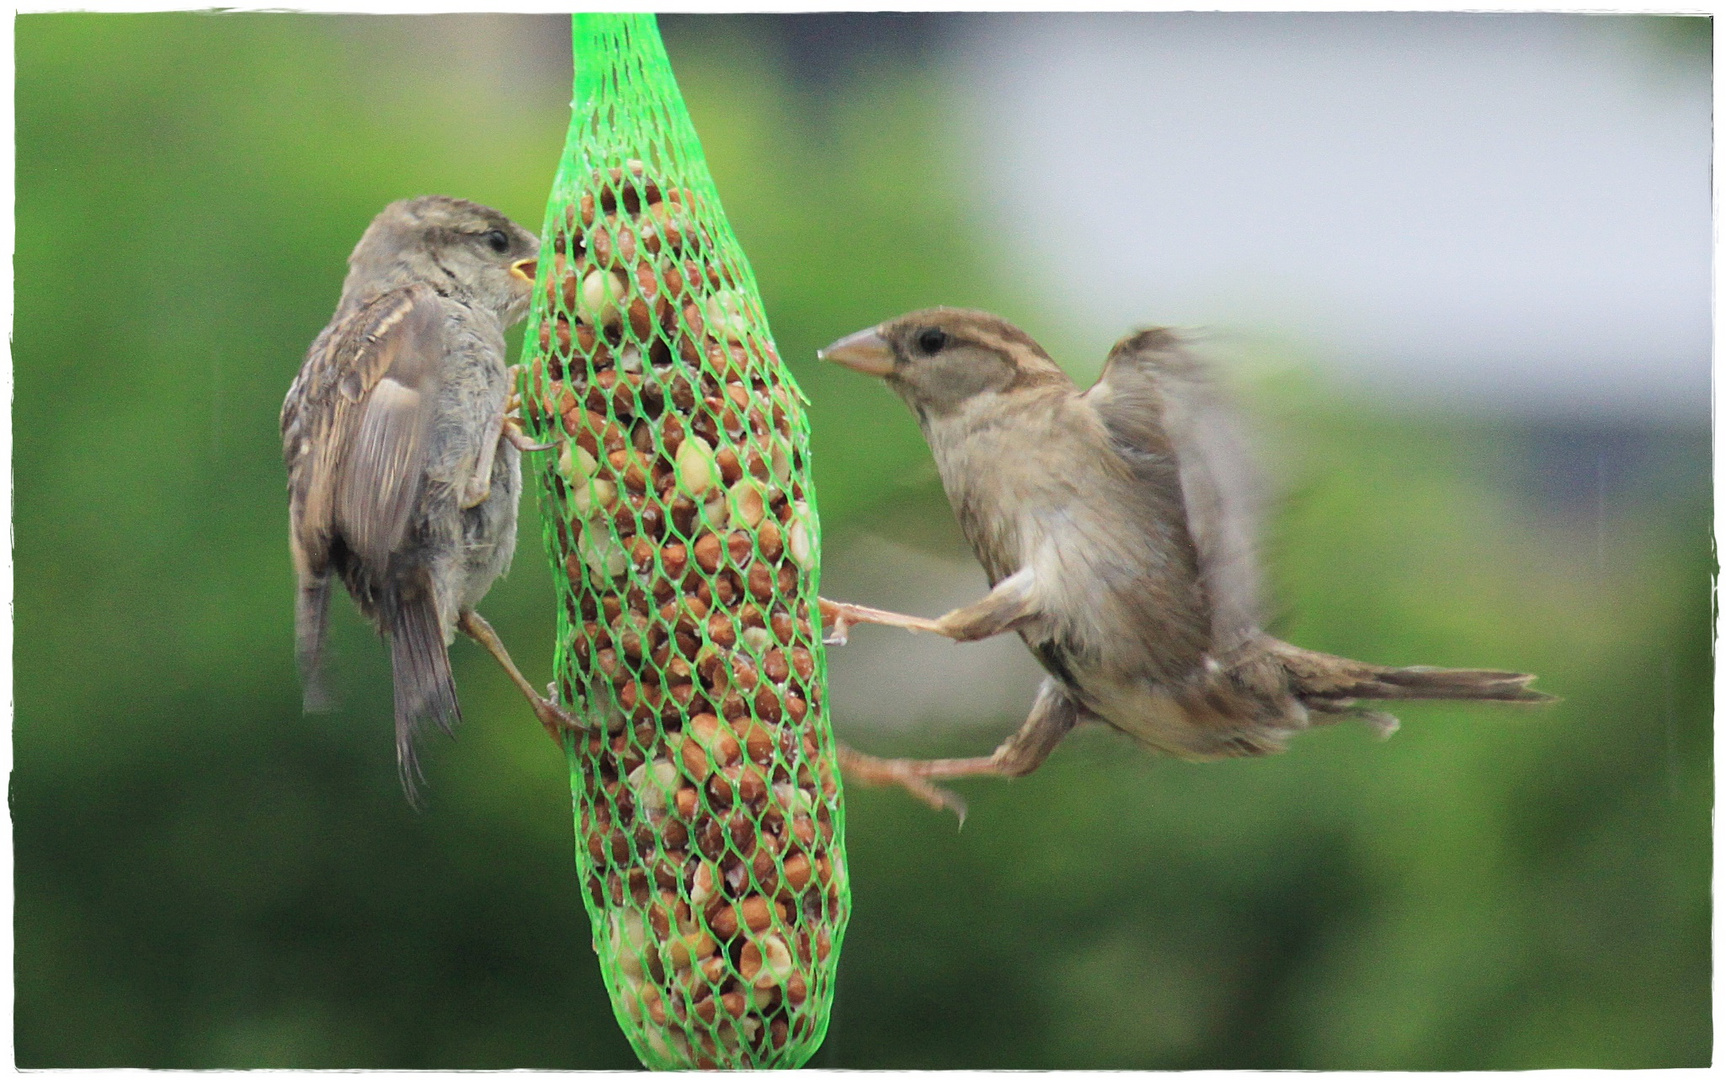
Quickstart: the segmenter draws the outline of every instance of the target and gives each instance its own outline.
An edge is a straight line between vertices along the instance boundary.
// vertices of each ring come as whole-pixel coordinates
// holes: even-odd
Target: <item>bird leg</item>
[[[481,450],[473,472],[464,488],[461,509],[469,509],[482,503],[488,498],[496,448],[500,440],[506,440],[520,451],[527,452],[555,449],[557,445],[535,443],[525,434],[520,425],[520,395],[512,392],[498,416],[492,420],[480,444]]]
[[[480,451],[473,471],[464,487],[460,506],[465,510],[481,504],[489,497],[495,452],[505,421],[505,414],[501,412],[489,423],[487,431],[480,441]]]
[[[829,628],[826,644],[846,644],[851,624],[870,623],[939,634],[960,642],[979,640],[1013,629],[1037,613],[1031,590],[1035,579],[1028,567],[1002,580],[981,600],[950,612],[936,620],[821,599],[819,605],[823,626]]]
[[[858,781],[870,786],[897,784],[937,811],[951,809],[962,823],[966,815],[966,805],[963,799],[946,789],[936,786],[916,773],[911,767],[930,763],[898,759],[885,759],[862,753],[842,743],[837,746],[837,756],[844,776],[847,780]]]
[[[1035,579],[1031,567],[1025,567],[997,583],[985,597],[969,605],[949,612],[937,621],[937,632],[960,642],[980,640],[1014,629],[1037,614],[1033,591]]]
[[[832,601],[820,597],[819,606],[823,627],[827,630],[826,643],[843,645],[847,642],[851,625],[867,623],[904,628],[913,632],[939,632],[936,620],[891,612],[859,605]]]
[[[1044,679],[1029,715],[1020,728],[987,757],[939,759],[886,759],[864,754],[841,744],[838,757],[845,776],[869,785],[898,784],[935,809],[953,809],[963,822],[966,806],[961,798],[929,782],[933,779],[949,779],[979,775],[997,775],[1009,778],[1027,775],[1040,766],[1079,721],[1091,715],[1087,709],[1073,701],[1053,678]]]
[[[496,632],[485,619],[472,609],[461,613],[458,624],[462,631],[486,648],[505,670],[510,679],[527,699],[534,712],[553,740],[562,748],[565,733],[572,732],[585,733],[589,730],[548,697],[540,695],[519,671]]]

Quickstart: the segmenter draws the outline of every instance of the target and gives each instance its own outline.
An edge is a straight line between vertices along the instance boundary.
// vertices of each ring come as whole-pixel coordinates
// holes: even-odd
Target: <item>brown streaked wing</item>
[[[315,346],[301,377],[305,384],[298,422],[313,448],[304,478],[295,477],[295,493],[304,490],[295,541],[311,550],[339,530],[350,547],[367,560],[382,560],[400,544],[423,479],[423,460],[445,347],[441,302],[433,291],[418,286],[381,296],[336,325]]]

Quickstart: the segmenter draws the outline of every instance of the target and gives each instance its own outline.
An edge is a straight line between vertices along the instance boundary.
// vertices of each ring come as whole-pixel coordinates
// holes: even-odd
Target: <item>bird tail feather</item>
[[[1322,711],[1333,711],[1353,705],[1354,700],[1483,700],[1529,703],[1555,702],[1557,697],[1529,688],[1535,675],[1495,670],[1451,669],[1424,666],[1386,667],[1304,649],[1273,639],[1269,646],[1290,676],[1293,690],[1303,702]]]
[[[419,805],[417,786],[424,778],[417,756],[417,739],[428,719],[448,734],[460,719],[460,709],[435,600],[428,589],[396,596],[396,602],[387,606],[392,615],[389,629],[394,680],[396,743],[401,781],[411,804]]]
[[[337,703],[328,686],[324,670],[324,651],[327,633],[327,620],[332,578],[327,574],[300,585],[296,605],[296,658],[303,685],[303,710],[308,713],[329,712]]]

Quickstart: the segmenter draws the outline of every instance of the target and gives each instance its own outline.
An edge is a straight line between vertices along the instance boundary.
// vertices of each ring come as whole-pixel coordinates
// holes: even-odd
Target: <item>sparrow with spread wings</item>
[[[927,761],[885,760],[847,750],[841,755],[848,774],[866,781],[900,783],[935,805],[963,806],[931,780],[982,774],[1017,776],[1032,772],[1078,722],[1103,722],[1164,753],[1197,760],[1275,752],[1298,731],[1352,717],[1390,733],[1396,718],[1361,706],[1364,701],[1456,698],[1533,703],[1554,699],[1528,687],[1534,676],[1501,671],[1382,666],[1299,648],[1261,630],[1253,527],[1255,494],[1243,440],[1212,376],[1171,331],[1147,329],[1117,343],[1097,384],[1082,393],[1031,337],[1001,318],[979,311],[933,307],[848,336],[820,352],[822,358],[881,379],[912,408],[927,440],[951,505],[993,588],[983,599],[933,620],[842,604],[825,604],[841,640],[849,623],[876,622],[972,641],[1013,630],[1022,637],[1047,674],[1025,723],[989,757]]]

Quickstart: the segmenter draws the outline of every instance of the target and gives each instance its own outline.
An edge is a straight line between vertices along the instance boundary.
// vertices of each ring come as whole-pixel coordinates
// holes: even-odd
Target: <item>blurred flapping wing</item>
[[[1226,654],[1252,636],[1260,624],[1259,575],[1255,544],[1263,490],[1240,419],[1210,366],[1193,354],[1175,331],[1157,327],[1130,335],[1113,346],[1098,384],[1105,392],[1094,396],[1099,414],[1118,443],[1141,448],[1148,440],[1169,446],[1176,458],[1188,528],[1198,556],[1201,578],[1211,606],[1213,650]],[[1153,435],[1160,415],[1161,437]]]

